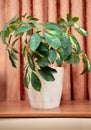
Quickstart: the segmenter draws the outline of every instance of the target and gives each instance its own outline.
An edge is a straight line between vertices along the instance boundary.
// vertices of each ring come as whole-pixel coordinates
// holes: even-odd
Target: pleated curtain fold
[[[0,31],[6,22],[14,16],[17,15],[21,17],[21,16],[27,12],[28,14],[32,14],[33,16],[38,18],[41,22],[45,21],[45,22],[49,21],[52,22],[57,22],[57,18],[62,17],[66,20],[66,13],[70,13],[72,17],[77,16],[78,16],[80,20],[79,21],[78,23],[88,31],[89,35],[87,38],[82,38],[84,37],[80,36],[72,29],[73,34],[75,35],[78,40],[82,48],[88,55],[91,62],[91,14],[91,0],[0,0]],[[19,60],[17,69],[13,69],[8,58],[8,55],[5,49],[5,48],[4,44],[3,46],[0,38],[0,101],[4,100],[5,101],[11,101],[28,100],[26,90],[24,87],[23,76],[23,60],[21,56],[21,53],[18,57]],[[80,75],[81,70],[82,72],[83,65],[81,61],[79,65],[72,65],[64,64],[65,71],[64,76],[64,83],[63,87],[62,100],[91,100],[91,72],[84,75]],[[23,37],[17,44],[17,48],[20,53],[22,49],[23,45],[22,43],[23,41]]]

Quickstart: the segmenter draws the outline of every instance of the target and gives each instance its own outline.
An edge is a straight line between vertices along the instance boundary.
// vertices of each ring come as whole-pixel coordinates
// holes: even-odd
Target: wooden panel
[[[8,54],[7,57],[7,61],[6,59],[7,64],[6,62],[7,66],[6,68],[7,70],[6,69],[7,82],[6,80],[7,86],[7,100],[10,100],[8,101],[13,100],[18,100],[16,101],[20,100],[20,70],[19,66],[20,68],[20,64],[18,61],[17,69],[12,68],[12,64],[11,66],[10,62],[8,58]],[[11,0],[6,0],[5,3],[6,8],[5,12],[6,10],[5,14],[6,20],[7,21],[13,17],[19,14],[19,4],[18,0],[13,1]],[[16,44],[18,51],[20,48],[19,42],[18,41]],[[18,58],[19,60],[19,57]]]
[[[0,102],[0,117],[67,117],[65,118],[69,117],[73,118],[78,117],[90,117],[91,119],[91,102],[89,101],[83,101],[85,102],[77,101],[65,101],[64,103],[64,101],[60,104],[62,105],[58,107],[53,109],[45,109],[47,110],[35,109],[31,108],[28,102],[22,101],[20,102]]]
[[[75,100],[84,100],[86,97],[85,98],[86,94],[85,96],[86,91],[84,90],[86,90],[85,86],[86,88],[85,83],[85,75],[80,75],[81,72],[83,68],[83,66],[82,62],[78,65],[73,65],[72,68],[72,81],[73,85],[72,83],[73,87],[73,95]],[[83,26],[83,0],[78,0],[80,1],[76,0],[71,0],[71,11],[72,17],[74,16],[78,16],[80,20],[79,20],[78,24],[82,26]],[[84,42],[82,36],[79,35],[79,33],[78,35],[76,31],[72,30],[73,33],[78,40],[80,44],[82,49],[84,49]],[[79,7],[79,8],[76,7],[80,6]]]
[[[65,67],[64,72],[64,81],[63,86],[62,99],[65,100],[71,100],[71,85],[70,80],[71,82],[70,71],[70,65],[64,64],[64,69]],[[69,12],[69,0],[63,0],[65,1],[61,0],[60,1],[60,16],[65,19],[66,19],[67,12],[68,14]]]
[[[85,17],[87,21],[85,21],[86,23],[87,30],[89,34],[88,38],[87,39],[87,43],[84,44],[87,44],[87,53],[89,57],[89,58],[91,62],[91,0],[86,0],[86,17]],[[89,73],[88,74],[88,81],[87,79],[88,83],[88,91],[90,101],[91,99],[91,72]]]
[[[4,44],[3,46],[2,43],[0,38],[0,100],[6,100],[6,52]],[[0,0],[0,31],[2,29],[5,22],[5,12],[4,11],[5,7],[5,3],[4,2],[6,1],[2,0],[4,1]]]

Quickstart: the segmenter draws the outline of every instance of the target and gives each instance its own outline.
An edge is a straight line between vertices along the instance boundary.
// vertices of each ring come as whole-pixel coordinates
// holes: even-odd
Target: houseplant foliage
[[[72,64],[77,64],[80,62],[80,58],[82,60],[84,64],[84,68],[81,74],[83,74],[86,72],[91,70],[91,65],[89,60],[86,54],[81,48],[79,43],[75,36],[70,32],[71,28],[74,28],[76,32],[83,36],[88,36],[88,33],[81,27],[77,24],[76,23],[79,19],[78,17],[74,17],[72,18],[68,13],[66,22],[63,18],[58,18],[58,24],[53,22],[47,22],[39,23],[37,18],[35,18],[31,16],[27,16],[27,14],[22,15],[22,20],[16,16],[6,23],[0,33],[2,41],[3,44],[6,45],[6,49],[9,55],[9,58],[13,67],[17,67],[16,63],[18,59],[17,57],[18,51],[16,48],[17,41],[24,36],[24,39],[22,53],[23,57],[27,59],[27,62],[24,63],[24,70],[25,74],[24,78],[26,87],[28,88],[30,80],[32,85],[35,90],[40,91],[41,89],[41,82],[39,78],[36,74],[36,71],[44,80],[49,81],[54,81],[55,79],[53,75],[53,73],[57,73],[55,72],[57,71],[50,66],[56,62],[59,66],[62,66],[63,61],[64,62]],[[30,76],[30,68],[32,72]]]

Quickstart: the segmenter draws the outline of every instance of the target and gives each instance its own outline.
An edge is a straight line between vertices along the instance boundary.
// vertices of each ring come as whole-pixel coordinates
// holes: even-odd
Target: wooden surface
[[[91,102],[89,101],[83,101],[85,102],[77,101],[72,101],[68,102],[70,101],[62,102],[60,106],[60,107],[54,109],[42,110],[31,108],[28,102],[22,101],[20,102],[0,102],[0,117],[91,117]]]

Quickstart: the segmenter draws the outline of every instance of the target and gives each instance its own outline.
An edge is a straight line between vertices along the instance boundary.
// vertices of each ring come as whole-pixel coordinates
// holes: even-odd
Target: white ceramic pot
[[[31,107],[35,108],[44,109],[54,108],[59,106],[61,100],[62,90],[63,84],[63,80],[64,68],[62,67],[55,67],[53,68],[57,70],[57,73],[54,74],[55,79],[56,80],[52,82],[46,81],[41,77],[39,77],[41,76],[37,74],[40,80],[41,80],[42,86],[41,91],[39,92],[33,89],[33,88],[30,82],[28,92],[29,99],[31,106]]]

